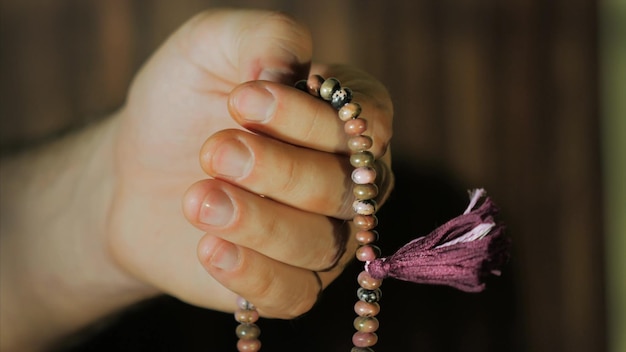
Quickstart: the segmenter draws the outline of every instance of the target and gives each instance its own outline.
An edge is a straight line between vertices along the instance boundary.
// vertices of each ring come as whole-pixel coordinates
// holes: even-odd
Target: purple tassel
[[[470,192],[470,204],[464,213],[442,225],[426,236],[415,239],[400,249],[393,255],[366,263],[365,268],[373,278],[382,279],[389,277],[416,283],[446,285],[468,292],[481,292],[485,287],[485,279],[492,275],[500,275],[500,268],[508,259],[509,240],[504,236],[504,227],[493,219],[498,210],[482,188]],[[484,202],[474,210],[479,200],[485,196]]]

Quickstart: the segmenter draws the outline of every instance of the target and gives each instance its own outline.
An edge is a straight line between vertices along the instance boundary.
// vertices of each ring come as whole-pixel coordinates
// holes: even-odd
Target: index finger
[[[294,145],[327,152],[349,154],[348,137],[341,126],[345,123],[339,119],[337,111],[328,102],[291,87],[276,83],[264,81],[251,81],[243,84],[234,89],[229,98],[229,110],[234,119],[245,128],[264,134]],[[363,134],[372,138],[373,146],[370,150],[376,157],[383,156],[391,138],[393,109],[388,93],[380,83],[363,73],[354,69],[344,68],[334,70],[325,68],[329,74],[334,71],[338,79],[342,79],[352,85],[353,101],[362,106],[361,118],[367,122],[367,129]]]

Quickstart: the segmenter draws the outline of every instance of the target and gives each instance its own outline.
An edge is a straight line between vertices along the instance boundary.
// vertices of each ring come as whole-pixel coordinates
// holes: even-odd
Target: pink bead
[[[319,75],[312,75],[308,77],[306,85],[308,91],[312,96],[319,97],[320,89],[323,82],[324,82],[324,78]]]
[[[376,170],[371,167],[359,167],[354,169],[351,175],[353,182],[357,184],[368,184],[373,183],[376,179]]]
[[[375,316],[380,312],[380,306],[378,303],[374,302],[367,302],[359,300],[355,303],[354,308],[355,313],[360,316],[364,317]]]
[[[380,248],[374,245],[363,245],[356,250],[356,256],[357,260],[362,261],[360,262],[372,261],[379,257],[380,255]]]
[[[372,243],[378,240],[379,235],[376,231],[368,230],[360,230],[355,233],[355,238],[359,244],[367,244]]]
[[[358,152],[367,150],[371,148],[373,144],[373,141],[371,137],[363,135],[358,135],[360,136],[355,136],[351,137],[348,141],[348,146],[351,151]]]
[[[379,326],[379,320],[374,317],[364,317],[358,316],[360,317],[355,318],[353,324],[356,330],[360,331],[358,332],[372,333],[378,330]]]
[[[369,290],[373,290],[380,287],[382,284],[383,280],[381,279],[376,279],[372,278],[370,274],[366,271],[363,271],[358,275],[357,280],[360,286],[364,288]]]
[[[355,118],[359,116],[362,110],[361,106],[358,103],[352,102],[341,107],[338,113],[340,120],[344,121],[348,121]]]
[[[344,132],[349,135],[353,136],[357,136],[361,134],[367,130],[367,121],[361,118],[356,118],[354,119],[348,120],[344,125]]]
[[[260,350],[261,348],[261,344],[260,340],[256,339],[239,339],[237,343],[237,348],[239,352],[255,352]]]
[[[352,340],[353,344],[357,347],[368,347],[372,346],[376,344],[378,340],[376,333],[370,332],[356,332],[353,336]]]
[[[242,323],[253,323],[259,320],[259,313],[255,310],[238,309],[234,314],[235,318],[236,321]]]
[[[374,228],[378,225],[378,220],[376,216],[374,215],[362,215],[358,214],[354,216],[353,221],[356,226],[360,229],[365,230],[370,230]]]

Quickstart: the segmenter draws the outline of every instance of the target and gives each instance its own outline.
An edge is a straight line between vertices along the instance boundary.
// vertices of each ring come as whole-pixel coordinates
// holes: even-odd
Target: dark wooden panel
[[[514,240],[514,257],[502,280],[482,296],[466,296],[435,288],[416,288],[397,283],[386,283],[380,350],[491,351],[605,351],[600,182],[595,1],[484,0],[474,1],[318,1],[314,2],[270,1],[85,1],[39,2],[31,0],[2,1],[0,73],[2,147],[26,143],[110,111],[123,102],[126,86],[142,61],[184,20],[205,7],[223,5],[274,8],[290,12],[311,26],[319,59],[354,63],[380,78],[392,93],[396,110],[394,146],[399,189],[381,215],[388,238],[384,244],[390,249],[410,234],[423,232],[463,207],[463,189],[485,185],[500,205]],[[286,329],[292,338],[321,339],[308,347],[326,350],[346,350],[341,321],[350,329],[351,309],[342,309],[353,297],[351,272],[332,286],[319,307],[309,316],[293,323],[267,322],[263,332],[267,339],[292,341],[269,329]],[[166,324],[152,328],[171,331],[170,338],[189,341],[189,346],[220,345],[201,327],[184,330]],[[230,317],[196,311],[174,303],[183,321],[205,324],[213,317],[227,327]],[[122,325],[95,341],[132,339],[123,329],[136,329],[136,325]],[[398,320],[404,314],[415,316],[408,326]],[[404,206],[417,200],[423,204],[410,211]],[[135,318],[162,314],[148,310]]]

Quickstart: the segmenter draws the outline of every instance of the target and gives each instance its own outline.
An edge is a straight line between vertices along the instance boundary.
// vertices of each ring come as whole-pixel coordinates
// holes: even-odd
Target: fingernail
[[[223,242],[220,246],[216,248],[212,257],[211,256],[210,264],[215,267],[224,270],[231,270],[236,267],[239,262],[239,251],[237,247],[233,244],[229,242]]]
[[[247,87],[240,90],[234,98],[235,106],[243,119],[254,122],[263,122],[268,120],[273,116],[276,109],[276,101],[272,93],[266,89],[253,85]]]
[[[234,207],[230,197],[220,190],[213,190],[205,198],[199,213],[199,221],[205,224],[213,226],[223,226],[229,223],[233,217]]]
[[[211,160],[211,165],[212,167],[218,175],[233,178],[239,178],[247,175],[249,172],[252,165],[252,155],[248,147],[238,140],[232,139],[225,142],[217,148]]]

